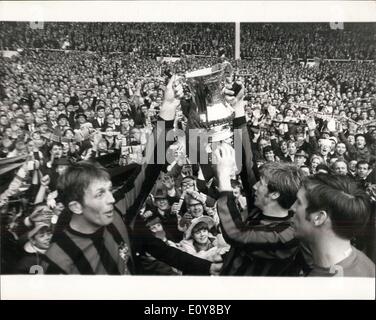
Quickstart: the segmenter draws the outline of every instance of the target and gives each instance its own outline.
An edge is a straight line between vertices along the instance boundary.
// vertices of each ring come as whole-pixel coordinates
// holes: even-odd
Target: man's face
[[[262,210],[267,205],[271,202],[271,199],[267,184],[266,178],[262,176],[260,180],[252,187],[255,191],[255,205]]]
[[[295,154],[297,150],[296,145],[295,143],[289,143],[287,149],[289,153],[289,155],[293,155]]]
[[[297,135],[297,143],[300,147],[304,142],[304,134],[300,133],[298,134]]]
[[[91,182],[85,192],[82,205],[82,214],[86,223],[91,226],[97,229],[103,226],[106,226],[112,223],[114,215],[114,206],[115,200],[112,194],[112,184],[110,180],[100,180],[96,179]]]
[[[358,176],[358,177],[362,178],[366,178],[368,174],[369,168],[368,164],[359,164],[357,167],[356,171]]]
[[[149,230],[154,233],[161,232],[164,230],[162,225],[161,223],[157,223],[149,227]]]
[[[353,145],[355,142],[355,137],[353,135],[349,135],[347,139],[349,143]]]
[[[268,143],[265,139],[261,139],[259,142],[259,146],[261,150],[267,146],[268,144]]]
[[[25,120],[27,124],[30,124],[34,122],[34,117],[32,113],[31,112],[27,112],[26,114],[25,112]]]
[[[329,143],[322,143],[320,147],[320,154],[324,156],[328,155],[329,151],[330,153],[331,148],[331,144]]]
[[[19,118],[17,118],[16,122],[19,128],[24,128],[25,124],[25,121],[23,119]]]
[[[274,162],[275,160],[275,156],[273,151],[271,150],[272,151],[265,152],[265,159],[268,161]]]
[[[349,169],[353,172],[357,171],[356,170],[357,161],[355,160],[351,160],[349,164]]]
[[[346,145],[343,143],[338,143],[336,146],[336,150],[337,154],[342,155],[346,152]]]
[[[169,209],[170,207],[169,203],[167,199],[168,198],[159,198],[155,200],[156,205],[160,210],[164,211]]]
[[[127,117],[126,119],[122,119],[121,122],[122,126],[126,128],[130,127],[129,126],[129,120]]]
[[[296,165],[300,167],[301,166],[305,164],[306,160],[307,159],[303,156],[297,156],[296,155],[295,160]]]
[[[62,148],[61,146],[55,145],[54,145],[51,150],[51,154],[55,159],[60,158],[61,158],[63,153]]]
[[[67,122],[66,118],[60,118],[58,121],[59,126],[63,127],[67,126]]]
[[[39,118],[44,118],[44,114],[43,109],[37,109],[36,112],[36,116]]]
[[[108,124],[113,124],[114,122],[114,115],[113,114],[109,114],[107,117],[107,120]]]
[[[283,153],[286,153],[287,151],[287,144],[284,140],[281,144],[281,147],[280,148]]]
[[[190,191],[194,191],[196,188],[195,181],[191,179],[186,179],[182,182],[181,187],[183,192]]]
[[[241,192],[240,187],[236,186],[237,187],[233,187],[233,194],[235,198],[238,198],[241,194]]]
[[[204,212],[204,209],[202,203],[195,199],[190,199],[187,204],[187,208],[189,213],[195,218],[202,216]]]
[[[49,115],[50,120],[55,121],[57,117],[56,112],[52,111],[51,112],[50,110]]]
[[[355,144],[356,142],[356,147],[360,149],[364,148],[366,144],[365,138],[362,136],[358,136],[356,139]]]
[[[0,125],[5,126],[7,126],[9,122],[7,116],[3,115],[5,116],[1,116],[0,119]]]
[[[105,114],[105,110],[103,109],[99,109],[97,113],[99,118],[104,118]]]
[[[306,211],[308,204],[306,197],[306,191],[304,187],[301,187],[297,194],[297,199],[293,205],[290,210],[294,212],[294,215],[292,221],[292,225],[295,232],[295,237],[302,240],[308,240],[311,238],[314,228],[310,219],[311,217],[309,214],[307,220]]]
[[[345,163],[341,161],[340,162],[336,162],[334,165],[334,170],[337,174],[342,175],[346,175],[348,172],[346,163]]]

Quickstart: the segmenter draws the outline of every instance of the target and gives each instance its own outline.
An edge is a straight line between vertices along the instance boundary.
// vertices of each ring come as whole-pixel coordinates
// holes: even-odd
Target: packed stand
[[[144,56],[149,56],[153,57],[160,56],[200,55],[215,56],[222,50],[228,57],[233,56],[234,46],[234,25],[226,23],[65,23],[45,22],[42,29],[31,29],[28,23],[18,22],[8,23],[0,23],[0,50],[14,50],[21,48],[60,49],[101,52],[105,53],[112,52],[138,53]]]
[[[344,30],[332,29],[329,23],[299,23],[298,28],[296,23],[272,23],[268,24],[254,23],[241,23],[241,54],[242,58],[252,58],[259,57],[291,59],[304,59],[317,57],[323,59],[332,59],[371,60],[375,59],[375,35],[376,27],[374,23],[344,23]]]
[[[295,235],[291,211],[298,217],[301,211],[297,199],[303,198],[299,187],[304,180],[306,190],[313,190],[326,180],[332,181],[331,190],[341,190],[341,176],[345,176],[358,187],[340,192],[348,200],[355,189],[362,198],[366,191],[369,199],[376,200],[376,107],[375,62],[353,63],[322,62],[312,68],[301,61],[273,60],[264,57],[252,60],[230,61],[234,68],[234,79],[244,86],[242,104],[233,106],[242,116],[235,122],[249,141],[243,151],[247,164],[240,175],[232,172],[225,146],[217,156],[222,169],[208,179],[202,166],[190,163],[185,139],[176,139],[166,151],[171,162],[160,172],[147,171],[146,181],[153,184],[151,191],[134,216],[126,212],[125,217],[134,233],[137,274],[176,275],[185,274],[183,259],[174,259],[181,252],[197,258],[191,264],[216,263],[220,257],[228,257],[220,274],[262,276],[303,275],[312,270],[320,275],[332,274],[314,267],[315,252],[300,243]],[[161,111],[168,103],[167,89],[171,82],[171,75],[210,66],[218,62],[218,58],[199,58],[185,57],[172,64],[162,63],[139,53],[102,54],[83,52],[50,52],[26,50],[12,59],[2,58],[0,120],[2,165],[10,160],[16,163],[0,196],[2,227],[2,273],[30,273],[33,266],[41,265],[55,234],[67,207],[58,191],[63,180],[69,187],[65,172],[74,177],[75,170],[97,170],[107,184],[108,178],[100,169],[78,164],[86,160],[96,160],[105,155],[117,154],[117,167],[135,164],[144,167],[147,146]],[[370,217],[355,223],[366,224],[366,229],[360,236],[349,231],[339,237],[351,240],[354,251],[371,273],[368,260],[355,250],[361,250],[375,262],[374,234],[375,210]],[[170,126],[176,129],[185,129],[189,118],[179,107],[175,107]],[[187,273],[206,274],[203,267]],[[105,268],[97,273],[112,273]],[[167,259],[162,252],[172,252]],[[51,273],[65,273],[61,268]],[[153,242],[152,238],[160,240],[163,244]],[[115,240],[119,245],[127,239]],[[126,267],[121,274],[130,272]],[[180,263],[170,264],[171,259]]]

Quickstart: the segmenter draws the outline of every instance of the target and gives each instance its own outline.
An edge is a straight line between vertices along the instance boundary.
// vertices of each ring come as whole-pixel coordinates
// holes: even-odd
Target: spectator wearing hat
[[[67,128],[68,127],[69,129],[69,121],[68,117],[64,114],[63,113],[59,115],[57,119],[58,126],[54,128],[53,129],[53,134],[57,136],[62,137],[64,132]]]
[[[298,169],[299,168],[304,165],[305,165],[308,158],[308,154],[302,149],[299,149],[295,155],[294,163],[297,165]]]
[[[178,242],[182,239],[183,235],[181,231],[179,231],[178,226],[178,218],[175,212],[172,212],[171,204],[172,204],[175,198],[169,198],[166,188],[162,187],[157,189],[154,196],[154,203],[155,207],[154,211],[154,215],[159,218],[162,222],[166,231],[170,236],[172,241]]]
[[[342,126],[340,126],[338,131],[339,137],[339,138],[346,146],[349,155],[352,159],[356,159],[358,161],[364,161],[368,162],[372,159],[376,159],[376,155],[375,154],[371,154],[370,149],[368,148],[365,135],[361,134],[356,134],[355,137],[355,144],[353,145],[348,141],[344,135]]]
[[[185,206],[181,208],[181,213],[177,214],[178,220],[178,229],[186,234],[186,232],[189,227],[191,223],[192,219],[200,217],[204,215],[206,216],[210,216],[214,219],[216,226],[219,225],[219,218],[215,209],[216,208],[207,207],[205,204],[205,198],[201,197],[196,191],[188,190],[183,193],[184,197],[184,202]],[[176,212],[174,207],[172,211]]]
[[[79,112],[78,114],[77,112],[75,119],[76,117],[76,123],[75,121],[74,129],[80,129],[83,124],[87,123],[87,117],[85,113],[83,112]]]
[[[225,241],[219,232],[216,237],[210,232],[215,226],[215,221],[210,217],[206,216],[202,216],[193,219],[189,227],[186,232],[186,238],[180,242],[180,246],[181,250],[198,257],[211,261],[213,257],[224,254],[229,251],[230,247]]]
[[[49,247],[52,236],[51,224],[44,222],[36,222],[32,230],[27,233],[28,240],[23,247],[23,253],[20,259],[16,264],[15,269],[16,274],[23,274],[44,273],[42,261],[45,254]]]
[[[149,253],[146,252],[139,256],[140,263],[142,267],[142,274],[151,275],[180,275],[181,272],[165,263],[156,259]],[[168,245],[177,248],[176,243],[172,241],[168,234],[166,232],[163,224],[161,218],[150,212],[151,216],[147,217],[145,222],[146,226],[156,238],[160,239]]]

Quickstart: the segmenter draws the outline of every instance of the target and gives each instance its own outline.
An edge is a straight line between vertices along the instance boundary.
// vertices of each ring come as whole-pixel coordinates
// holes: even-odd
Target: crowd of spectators
[[[15,22],[0,24],[0,49],[14,50],[20,48],[66,49],[73,50],[103,52],[123,52],[127,53],[136,52],[143,56],[179,56],[183,54],[217,56],[220,49],[229,56],[233,56],[234,46],[234,25],[226,23],[127,23],[58,23],[48,22],[43,24],[43,29],[31,29],[28,23]]]
[[[317,57],[323,59],[345,59],[360,60],[375,59],[375,27],[374,23],[345,23],[343,30],[334,29],[334,31],[328,23],[299,23],[298,28],[296,23],[274,23],[270,24],[252,23],[241,23],[241,56],[252,58],[261,56],[288,59],[304,59]]]
[[[59,179],[71,164],[84,160],[93,160],[110,153],[118,155],[118,167],[133,163],[143,165],[146,145],[157,121],[170,73],[180,74],[219,63],[218,47],[232,48],[233,27],[223,24],[111,24],[45,23],[45,30],[31,30],[23,23],[10,23],[8,28],[2,23],[2,49],[25,48],[19,55],[1,59],[0,124],[0,162],[6,164],[7,159],[21,159],[12,176],[1,188],[0,202],[2,226],[2,266],[5,273],[29,273],[31,266],[37,264],[46,251],[58,218],[64,208],[58,197],[57,187]],[[372,197],[376,197],[376,107],[375,62],[320,62],[312,66],[298,60],[301,46],[307,49],[306,55],[330,58],[349,58],[370,59],[375,52],[370,42],[364,41],[360,47],[352,33],[359,29],[336,35],[326,26],[315,24],[293,29],[287,24],[272,25],[242,25],[243,55],[258,57],[250,60],[229,60],[234,70],[234,79],[245,86],[244,108],[253,159],[254,174],[259,180],[264,165],[289,162],[307,176],[322,172],[348,176],[358,182]],[[210,261],[230,250],[230,246],[222,236],[217,206],[219,194],[215,178],[205,179],[200,166],[189,162],[184,140],[177,140],[169,150],[174,161],[161,174],[133,223],[143,223],[154,235],[173,247]],[[140,263],[143,274],[182,274],[177,270],[147,253],[141,253]],[[242,183],[240,176],[234,176],[231,182],[236,205],[243,212],[247,212],[247,202],[243,192],[251,187]],[[187,54],[214,55],[206,58],[184,56],[174,63],[160,62],[153,58],[153,54],[178,55],[182,49]],[[370,238],[351,239],[374,260],[374,247],[369,249]],[[65,40],[77,51],[34,51],[26,47],[59,48]],[[174,128],[185,129],[188,117],[178,108],[174,123]],[[183,40],[192,46],[180,46]],[[339,45],[330,46],[335,38]],[[275,56],[283,58],[279,60],[269,59]],[[365,40],[376,35],[372,32]]]

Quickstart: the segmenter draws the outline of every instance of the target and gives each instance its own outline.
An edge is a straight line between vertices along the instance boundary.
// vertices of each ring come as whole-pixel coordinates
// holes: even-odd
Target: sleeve
[[[294,233],[292,228],[284,228],[280,230],[275,229],[269,230],[260,226],[248,226],[242,221],[240,213],[236,206],[235,199],[231,192],[222,192],[217,204],[224,238],[227,243],[237,246],[247,246],[249,250],[260,249],[270,249],[277,248],[282,244],[287,244],[291,241],[294,241]]]
[[[309,143],[311,147],[311,150],[313,150],[313,152],[317,152],[319,148],[318,145],[317,140],[315,134],[311,135],[309,135]]]
[[[247,196],[248,206],[250,209],[251,196],[252,192],[251,189],[253,185],[257,182],[253,168],[253,155],[251,142],[246,123],[245,116],[238,118],[234,118],[234,139],[235,143],[241,141],[242,149],[241,155],[241,159],[236,159],[237,161],[241,160],[241,170],[240,174],[246,196]]]
[[[96,111],[97,98],[96,95],[93,99],[91,106],[91,110],[95,110]]]
[[[149,230],[144,225],[141,219],[137,219],[132,235],[133,244],[136,250],[141,253],[143,252],[147,252],[153,256],[154,258],[180,270],[185,274],[194,275],[209,275],[211,263],[209,261],[195,257],[176,248],[168,245],[161,240],[153,236]]]
[[[153,187],[161,171],[165,169],[166,163],[157,158],[159,155],[165,155],[165,151],[171,142],[166,141],[165,136],[168,131],[173,128],[173,121],[165,121],[161,118],[159,118],[160,123],[164,123],[164,130],[161,130],[163,126],[154,128],[152,135],[149,138],[145,150],[146,157],[143,164],[137,166],[122,188],[114,193],[117,209],[124,214],[126,213],[126,222],[129,223],[136,217],[137,213],[142,206]]]

